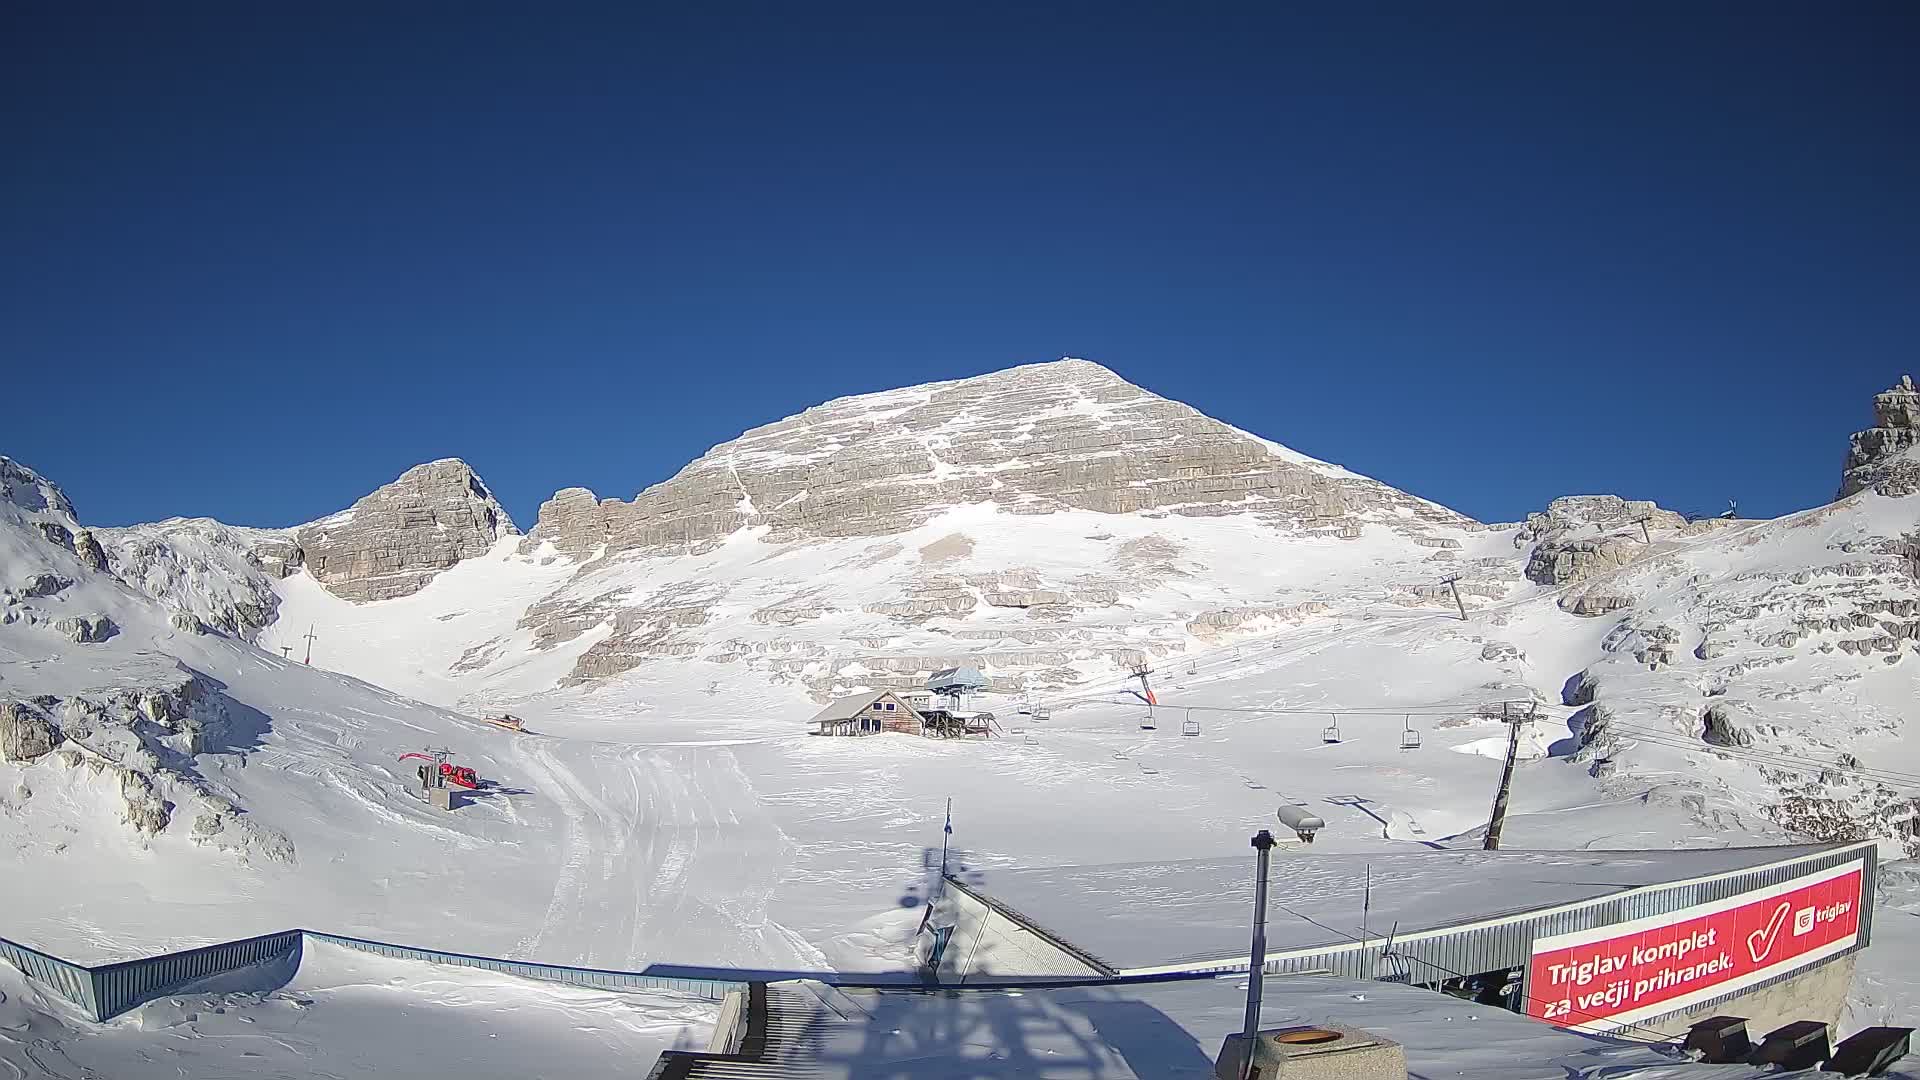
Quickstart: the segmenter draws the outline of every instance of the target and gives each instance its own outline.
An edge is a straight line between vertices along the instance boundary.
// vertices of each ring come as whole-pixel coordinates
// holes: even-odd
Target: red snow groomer
[[[417,772],[423,787],[444,786],[454,786],[472,790],[479,788],[479,779],[474,769],[454,765],[442,756],[414,752],[401,755],[399,760],[418,759],[428,763],[418,767]],[[437,785],[429,779],[436,776],[438,780]]]

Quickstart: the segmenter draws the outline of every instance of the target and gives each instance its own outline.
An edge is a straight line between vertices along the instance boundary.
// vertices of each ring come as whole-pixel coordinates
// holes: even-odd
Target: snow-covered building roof
[[[1428,851],[1322,855],[1303,848],[1276,849],[1269,876],[1268,953],[1346,945],[1364,937],[1375,939],[1489,922],[1657,885],[1677,884],[1844,850],[1842,844],[1774,847],[1635,851]],[[1242,858],[1193,860],[988,871],[983,882],[965,888],[1046,935],[1068,943],[1117,973],[1192,968],[1248,956],[1253,886],[1252,854]]]
[[[958,688],[973,690],[984,689],[990,682],[977,668],[968,666],[943,669],[935,672],[927,678],[926,688],[931,691]]]
[[[902,698],[890,691],[873,691],[839,698],[832,701],[810,719],[810,723],[834,722],[854,720],[876,702],[888,698],[894,699],[904,708],[911,710],[911,706]]]

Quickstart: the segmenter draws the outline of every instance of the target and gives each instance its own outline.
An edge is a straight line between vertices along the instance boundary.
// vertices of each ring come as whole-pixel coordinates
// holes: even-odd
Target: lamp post
[[[1270,851],[1276,842],[1270,831],[1263,829],[1253,837],[1251,843],[1257,853],[1257,866],[1254,893],[1254,908],[1248,994],[1243,1031],[1246,1054],[1241,1071],[1242,1080],[1250,1074],[1254,1058],[1253,1049],[1260,1023],[1266,941],[1266,916]]]

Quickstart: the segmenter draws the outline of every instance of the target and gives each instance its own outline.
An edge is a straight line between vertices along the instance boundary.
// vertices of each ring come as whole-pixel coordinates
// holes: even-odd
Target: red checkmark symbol
[[[1763,962],[1769,954],[1788,915],[1790,902],[1782,902],[1774,912],[1767,926],[1763,929],[1754,931],[1748,936],[1747,943],[1750,955],[1755,963]]]

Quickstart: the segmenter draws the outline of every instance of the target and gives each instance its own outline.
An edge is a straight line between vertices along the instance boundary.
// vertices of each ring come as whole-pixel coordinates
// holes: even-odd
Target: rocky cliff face
[[[518,529],[478,475],[463,460],[443,459],[414,467],[342,512],[298,528],[295,533],[296,552],[270,545],[258,558],[262,565],[303,566],[328,590],[348,600],[369,601],[412,595],[442,571],[464,559],[486,553],[502,535],[517,535]]]
[[[1870,487],[1884,495],[1901,496],[1920,492],[1920,391],[1909,376],[1903,376],[1898,384],[1876,396],[1874,400],[1875,426],[1852,435],[1838,495],[1843,498]]]
[[[915,528],[951,506],[991,502],[1014,513],[1043,514],[1063,509],[1197,516],[1251,513],[1275,529],[1356,534],[1361,523],[1472,525],[1452,511],[1270,443],[1128,383],[1101,365],[1068,358],[967,379],[840,399],[751,431],[714,449],[630,502],[600,501],[584,488],[566,489],[543,506],[527,546],[549,541],[568,555],[635,550],[688,551],[747,526],[765,526],[769,541],[892,535]]]

